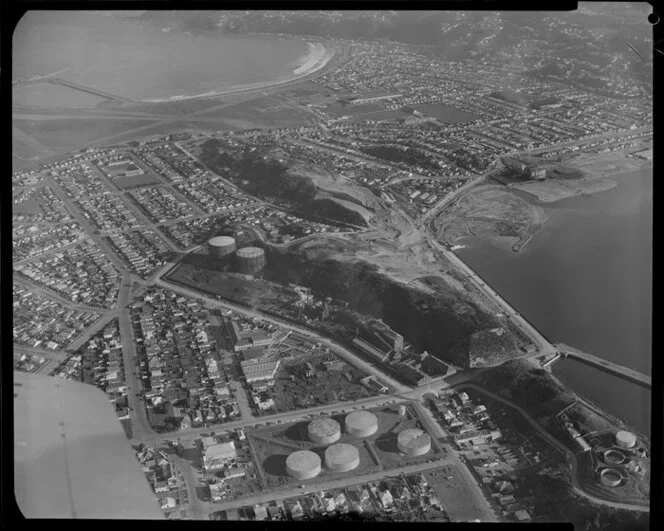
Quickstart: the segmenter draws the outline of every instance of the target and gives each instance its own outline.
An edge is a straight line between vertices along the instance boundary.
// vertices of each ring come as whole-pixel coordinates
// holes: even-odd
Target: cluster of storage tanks
[[[234,255],[236,270],[241,273],[249,275],[255,275],[261,271],[266,263],[265,251],[258,247],[254,247],[250,246],[237,249],[237,244],[235,239],[229,236],[218,236],[211,238],[208,242],[208,252],[211,257],[219,260],[228,259]]]
[[[307,431],[309,440],[318,446],[328,446],[324,455],[325,466],[329,470],[336,472],[348,472],[358,467],[360,463],[359,453],[356,447],[352,445],[338,442],[341,436],[341,427],[338,422],[330,418],[316,418],[308,424]],[[317,476],[322,470],[320,457],[315,452],[304,450],[295,452],[289,455],[286,461],[286,467],[288,475],[297,479],[310,479]],[[399,451],[408,456],[418,456],[426,454],[431,448],[431,437],[421,429],[406,429],[398,434],[397,443]],[[359,438],[364,438],[373,435],[378,429],[378,418],[373,414],[366,411],[356,411],[347,415],[344,422],[347,433]]]
[[[360,463],[360,457],[357,448],[352,445],[338,442],[341,436],[341,425],[332,418],[316,418],[308,424],[307,433],[309,440],[318,446],[328,446],[324,455],[325,468],[335,472],[348,472],[358,467]],[[292,453],[287,459],[286,466],[288,475],[298,479],[309,479],[318,475],[321,471],[321,458],[314,452],[305,450]],[[378,420],[371,412],[359,411],[348,414],[345,419],[345,428],[347,433],[357,437],[367,437],[375,433],[378,428]]]

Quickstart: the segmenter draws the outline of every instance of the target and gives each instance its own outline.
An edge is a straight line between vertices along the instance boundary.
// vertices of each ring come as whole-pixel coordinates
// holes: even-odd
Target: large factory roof
[[[290,454],[287,459],[286,464],[289,469],[296,471],[309,471],[321,466],[321,460],[317,453],[306,450],[302,450],[300,451],[296,451]]]

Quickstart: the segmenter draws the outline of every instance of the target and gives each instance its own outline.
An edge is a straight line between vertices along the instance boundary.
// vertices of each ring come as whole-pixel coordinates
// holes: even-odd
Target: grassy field
[[[42,214],[42,209],[39,200],[33,197],[19,204],[13,206],[12,212],[15,214]]]
[[[447,123],[464,123],[476,120],[479,117],[470,112],[462,110],[446,104],[440,103],[430,103],[426,104],[414,105],[413,108],[419,111],[426,116],[433,117],[442,122]]]
[[[123,190],[128,189],[155,184],[157,183],[150,175],[146,174],[139,175],[130,177],[123,177],[112,179],[112,182],[119,188]]]
[[[14,119],[12,124],[45,146],[54,149],[79,149],[89,144],[93,144],[97,139],[123,132],[123,131],[149,125],[154,120],[106,120],[92,117],[88,118],[64,119],[58,118],[39,120]]]
[[[375,112],[384,110],[383,106],[377,103],[367,103],[354,105],[337,103],[333,103],[325,106],[325,112],[335,117],[346,116],[353,116],[370,112]]]
[[[400,110],[377,110],[379,111],[367,112],[360,114],[355,114],[351,117],[349,121],[355,122],[360,121],[372,121],[393,120],[401,118],[405,118],[409,115],[404,112]]]
[[[270,127],[281,127],[303,125],[312,121],[313,115],[299,108],[287,104],[283,99],[266,97],[244,102],[212,112],[207,116],[213,118],[218,118],[223,122],[239,128]]]
[[[266,281],[250,278],[234,273],[225,273],[209,269],[202,269],[199,265],[187,264],[186,260],[175,270],[169,276],[173,281],[220,296],[225,299],[252,307],[262,307],[279,304],[283,304],[284,299],[298,300],[298,297],[292,289]]]

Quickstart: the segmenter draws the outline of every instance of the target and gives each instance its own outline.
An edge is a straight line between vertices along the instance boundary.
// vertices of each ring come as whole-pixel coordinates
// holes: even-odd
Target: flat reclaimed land
[[[521,184],[513,184],[512,187],[535,196],[540,202],[547,203],[558,201],[563,199],[580,195],[585,195],[609,190],[618,185],[617,181],[610,179],[591,179],[593,178],[574,181],[548,181],[542,182],[534,181]]]
[[[453,243],[467,237],[488,237],[494,239],[508,238],[513,242],[515,251],[520,250],[535,232],[539,230],[547,219],[546,213],[542,207],[534,205],[512,193],[507,187],[496,185],[480,185],[471,190],[441,212],[432,223],[438,240]]]
[[[40,120],[28,120],[13,118],[13,125],[48,148],[61,150],[72,149],[79,149],[84,146],[91,144],[107,136],[121,133],[130,129],[146,126],[154,122],[154,120],[137,119],[133,120],[100,119],[93,116],[83,118],[76,118],[68,119],[56,118]]]

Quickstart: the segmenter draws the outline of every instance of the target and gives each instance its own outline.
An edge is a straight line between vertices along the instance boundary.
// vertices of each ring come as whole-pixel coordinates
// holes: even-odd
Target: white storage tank
[[[355,411],[345,416],[345,424],[346,432],[357,437],[367,437],[375,433],[378,429],[378,419],[373,413],[366,411]]]
[[[340,439],[341,434],[341,430],[338,422],[330,418],[317,418],[310,422],[308,426],[308,435],[310,440],[316,444],[326,446],[334,443]]]
[[[616,433],[615,440],[617,445],[621,447],[626,449],[634,447],[636,443],[636,438],[635,434],[625,430],[621,430]]]
[[[619,486],[622,481],[622,474],[618,470],[611,468],[604,468],[600,473],[600,480],[603,485],[610,487],[615,487]]]
[[[212,238],[208,242],[208,251],[210,255],[215,258],[222,258],[231,255],[236,249],[236,243],[235,239],[229,236],[217,236]]]
[[[431,448],[431,437],[421,429],[411,428],[410,429],[406,429],[399,433],[397,439],[397,444],[399,451],[409,456],[418,456],[423,455],[429,452]]]
[[[300,480],[305,479],[310,479],[317,476],[321,471],[321,459],[316,453],[306,450],[296,451],[289,455],[286,461],[287,474],[292,477]]]
[[[349,444],[339,443],[328,447],[325,453],[325,464],[328,469],[337,472],[346,472],[354,469],[358,467],[360,463],[359,453],[356,447]]]

